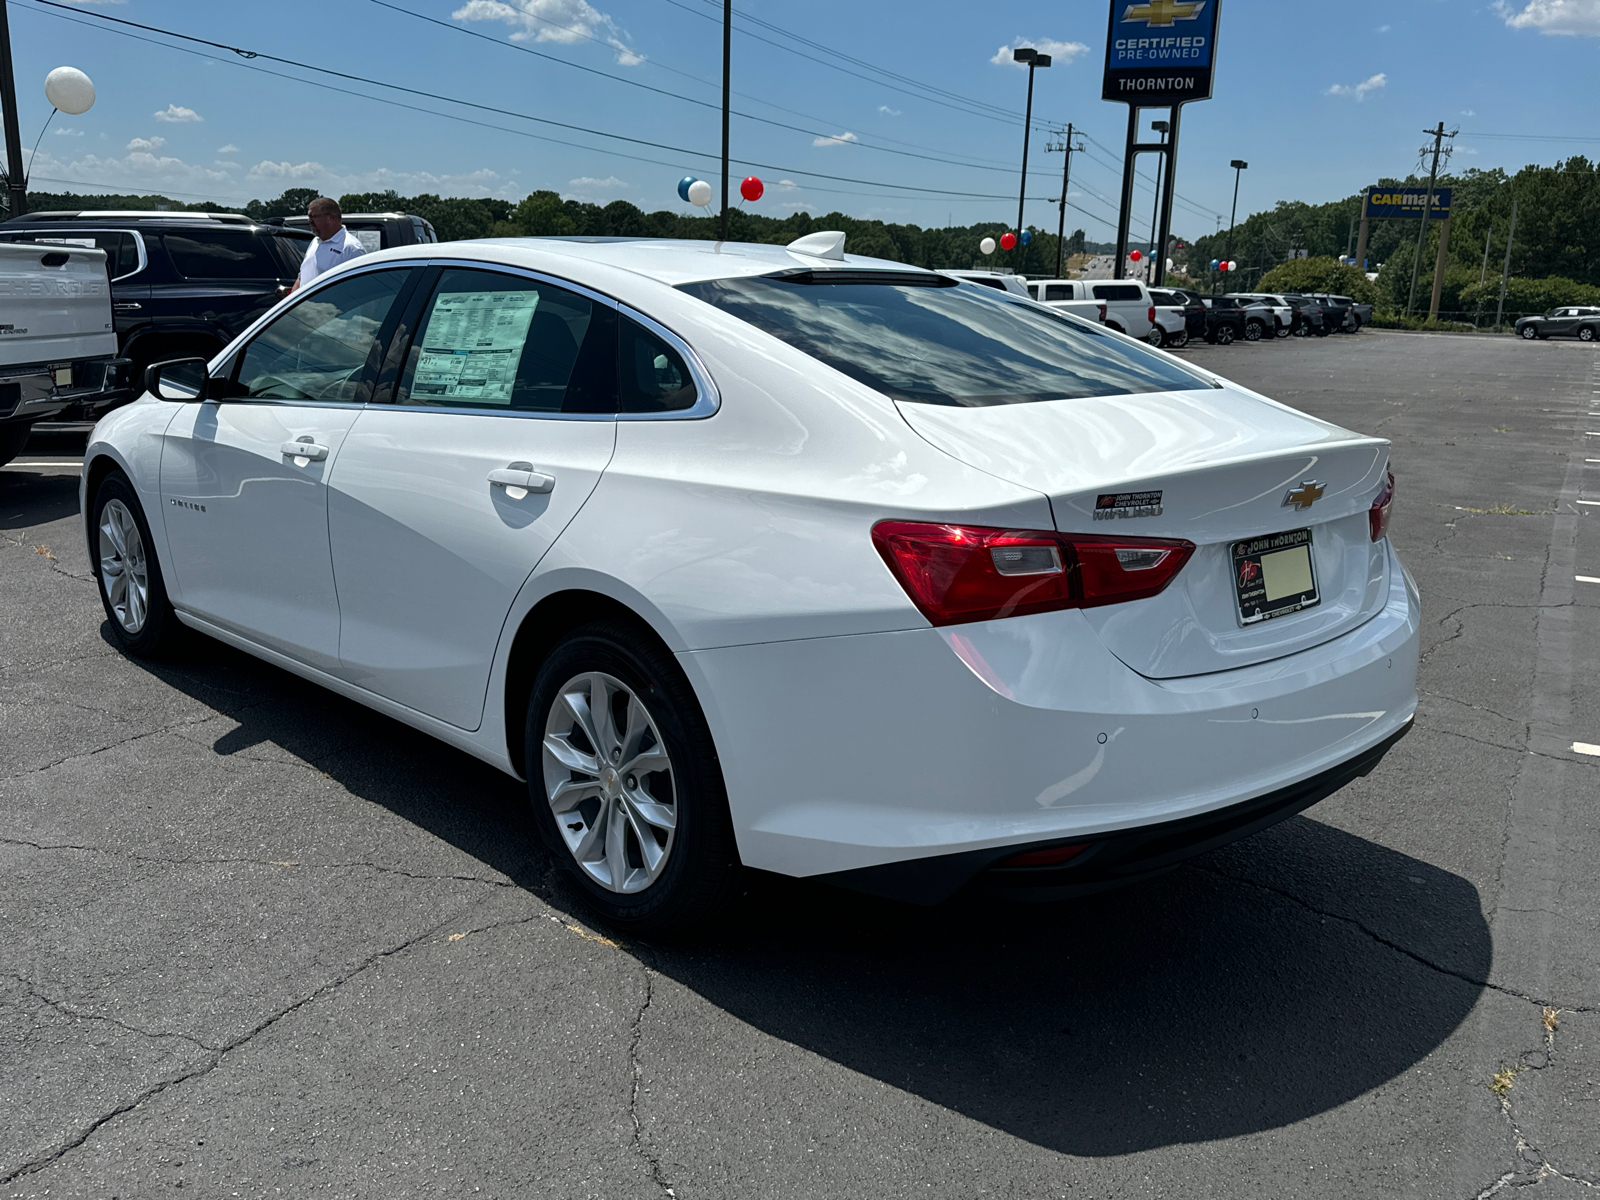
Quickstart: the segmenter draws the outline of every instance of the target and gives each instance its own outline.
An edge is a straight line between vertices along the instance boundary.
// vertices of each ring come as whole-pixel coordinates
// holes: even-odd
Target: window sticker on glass
[[[539,297],[537,290],[443,293],[435,296],[423,337],[423,344],[412,392],[418,398],[428,397],[502,405],[510,405],[519,363]]]

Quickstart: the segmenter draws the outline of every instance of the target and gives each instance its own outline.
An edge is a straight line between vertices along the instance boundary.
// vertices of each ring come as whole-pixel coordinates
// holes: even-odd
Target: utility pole
[[[1506,251],[1496,316],[1495,327],[1498,328],[1501,324],[1509,274],[1509,270],[1517,209],[1518,198],[1514,195],[1506,246]]]
[[[719,240],[725,242],[728,237],[729,205],[730,139],[731,32],[732,0],[724,0],[723,58],[722,155],[721,211]]]
[[[0,114],[3,118],[6,164],[6,188],[11,217],[22,216],[27,210],[24,172],[21,151],[19,125],[6,4],[0,0]]]
[[[1028,72],[1028,82],[1025,114],[1024,137],[1018,217],[1016,228],[1016,262],[1021,265],[1025,251],[1022,241],[1024,229],[1024,213],[1026,193],[1026,183],[1031,127],[1031,110],[1035,68],[1049,68],[1052,64],[1052,56],[1041,54],[1031,48],[1019,48],[1013,51],[1014,61],[1027,64]]]
[[[1480,287],[1486,282],[1486,271],[1492,233],[1492,229],[1486,230],[1485,247],[1482,268],[1480,272]]]
[[[1455,131],[1446,134],[1442,120],[1436,128],[1423,131],[1434,137],[1429,182],[1419,232],[1417,248],[1414,256],[1413,269],[1405,315],[1409,318],[1413,312],[1416,286],[1420,269],[1421,256],[1425,245],[1425,239],[1428,222],[1431,211],[1440,155],[1444,137],[1455,137]],[[1425,146],[1423,153],[1428,153]]]
[[[1062,192],[1059,203],[1058,240],[1058,252],[1056,278],[1062,278],[1064,270],[1064,235],[1065,215],[1070,177],[1070,160],[1073,153],[1085,149],[1082,145],[1073,145],[1074,127],[1070,121],[1063,142],[1059,144],[1047,143],[1047,152],[1062,151],[1065,157],[1063,175]]]

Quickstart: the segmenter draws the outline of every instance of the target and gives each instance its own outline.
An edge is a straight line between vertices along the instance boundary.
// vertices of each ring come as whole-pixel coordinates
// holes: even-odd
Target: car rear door
[[[234,355],[216,384],[220,397],[184,406],[165,431],[160,471],[162,510],[167,527],[175,601],[182,609],[325,671],[338,666],[339,613],[329,546],[327,481],[348,434],[377,380],[380,349],[397,323],[413,271],[401,268],[355,272],[313,289],[264,328]]]
[[[172,273],[152,285],[151,306],[160,332],[202,332],[226,341],[244,330],[287,292],[296,274],[291,267],[294,248],[304,243],[282,244],[276,236],[257,229],[221,225],[216,228],[165,229],[158,236]]]
[[[614,450],[617,412],[618,310],[610,299],[534,274],[451,265],[432,272],[419,289],[403,326],[417,330],[396,365],[394,386],[361,414],[347,438],[331,480],[329,527],[341,617],[340,672],[363,688],[467,730],[481,722],[491,662],[517,590],[591,494]]]

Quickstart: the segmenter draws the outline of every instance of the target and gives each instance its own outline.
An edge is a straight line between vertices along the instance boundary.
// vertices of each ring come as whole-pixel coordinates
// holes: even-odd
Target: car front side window
[[[365,403],[370,397],[380,349],[399,296],[411,274],[408,268],[358,273],[317,290],[278,317],[252,340],[240,357],[228,394],[234,398],[247,399]]]

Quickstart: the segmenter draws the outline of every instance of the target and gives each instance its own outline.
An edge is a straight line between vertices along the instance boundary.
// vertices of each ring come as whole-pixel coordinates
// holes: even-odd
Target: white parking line
[[[27,461],[14,461],[7,465],[14,467],[57,467],[82,468],[83,462],[55,461],[41,461],[37,462]]]
[[[1580,742],[1574,742],[1571,748],[1574,753],[1596,756],[1600,756],[1600,745]]]
[[[1579,582],[1600,584],[1600,577],[1587,576],[1581,575],[1575,575],[1575,581]]]
[[[1575,501],[1578,505],[1595,506],[1600,507],[1600,501],[1580,500]]]

